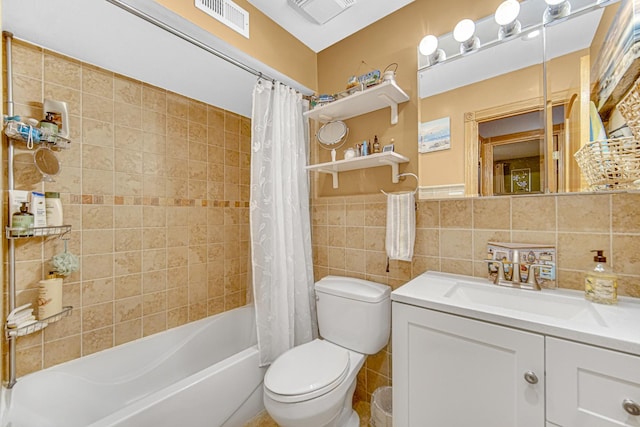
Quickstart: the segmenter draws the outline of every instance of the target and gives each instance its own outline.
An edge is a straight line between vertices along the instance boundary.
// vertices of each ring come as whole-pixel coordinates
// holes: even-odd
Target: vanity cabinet
[[[448,426],[455,427],[469,426],[540,427],[544,425],[544,336],[537,334],[395,302],[392,309],[393,335],[393,405],[394,427]]]
[[[639,356],[505,326],[394,301],[392,315],[393,327],[393,399],[394,427],[452,426],[583,427],[640,426],[640,414],[632,415],[640,409],[640,360]]]
[[[567,427],[589,427],[640,426],[640,413],[633,415],[626,411],[640,411],[640,406],[633,406],[640,404],[640,357],[597,347],[555,338],[546,337],[547,404],[547,419],[558,426]]]

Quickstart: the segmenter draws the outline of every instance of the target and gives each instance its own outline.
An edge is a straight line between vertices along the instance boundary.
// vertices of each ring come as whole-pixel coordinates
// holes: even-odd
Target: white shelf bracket
[[[331,172],[331,173],[333,180],[333,188],[336,189],[339,187],[338,174],[338,172]]]
[[[378,95],[380,96],[379,97],[386,102],[389,106],[391,110],[391,125],[394,125],[398,123],[398,105],[392,98],[387,95],[383,93]]]

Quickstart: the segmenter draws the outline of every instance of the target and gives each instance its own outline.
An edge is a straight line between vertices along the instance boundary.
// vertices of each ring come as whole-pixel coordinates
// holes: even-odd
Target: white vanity
[[[496,286],[483,279],[443,273],[427,272],[392,292],[393,370],[393,419],[395,427],[583,427],[640,426],[640,300],[621,298],[617,306],[595,304],[585,300],[582,292],[563,290],[534,291]]]

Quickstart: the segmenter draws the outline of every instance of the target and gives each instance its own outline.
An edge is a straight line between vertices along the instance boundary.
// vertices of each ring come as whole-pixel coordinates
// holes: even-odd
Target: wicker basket
[[[635,82],[621,101],[617,104],[617,108],[626,121],[634,136],[638,140],[640,140],[640,78],[635,81]]]
[[[573,155],[592,190],[600,190],[634,188],[638,188],[640,184],[640,142],[632,137],[625,137],[592,142],[584,146]]]

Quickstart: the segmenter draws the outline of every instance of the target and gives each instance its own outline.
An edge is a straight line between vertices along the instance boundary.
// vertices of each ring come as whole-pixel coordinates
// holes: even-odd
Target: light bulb
[[[453,32],[453,36],[456,41],[460,43],[470,40],[473,36],[475,32],[475,23],[470,19],[463,19],[456,25]]]
[[[419,45],[419,50],[421,54],[425,56],[429,56],[436,52],[438,45],[438,39],[433,35],[426,35],[421,41]]]
[[[500,4],[495,13],[495,20],[498,25],[503,26],[510,24],[516,20],[519,14],[520,10],[520,3],[516,0],[507,0]]]

